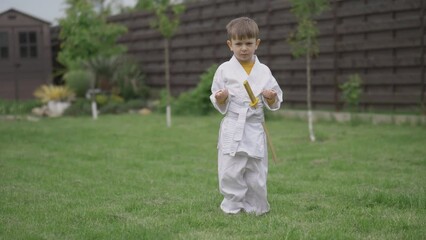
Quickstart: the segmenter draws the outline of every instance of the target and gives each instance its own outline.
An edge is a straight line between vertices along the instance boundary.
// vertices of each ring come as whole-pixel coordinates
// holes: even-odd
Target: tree
[[[308,122],[310,140],[315,142],[315,136],[313,128],[312,106],[311,95],[311,58],[319,53],[319,49],[317,41],[318,30],[316,27],[316,23],[313,19],[327,9],[330,6],[328,0],[290,0],[292,7],[291,11],[295,16],[298,22],[297,30],[291,34],[288,40],[291,47],[293,55],[296,57],[306,56],[307,93],[307,100]]]
[[[170,104],[171,94],[170,88],[169,47],[169,42],[172,37],[175,33],[180,23],[179,17],[185,11],[185,6],[181,4],[171,4],[170,0],[138,0],[135,8],[138,9],[150,11],[155,14],[155,19],[151,23],[151,27],[156,29],[161,33],[164,38],[164,53],[165,79],[167,96],[166,103],[167,101],[166,114],[167,126],[171,128],[171,108]]]
[[[123,34],[127,31],[124,26],[107,23],[106,19],[108,12],[104,7],[104,1],[100,0],[65,0],[68,6],[66,10],[66,18],[60,19],[59,23],[61,28],[59,36],[61,43],[61,49],[58,55],[58,61],[69,70],[81,69],[82,63],[98,57],[108,57],[120,54],[126,51],[125,47],[117,44],[116,42],[119,36]],[[92,114],[94,119],[97,119],[97,107],[94,99],[96,80],[92,80],[92,88],[90,92],[92,96]],[[96,12],[93,5],[99,2],[100,10]]]
[[[112,15],[117,14],[121,12],[123,8],[127,8],[123,5],[122,1],[124,0],[89,0],[93,5],[96,12],[99,14],[106,16],[106,17]]]
[[[106,14],[102,13],[97,13],[94,9],[93,1],[89,0],[65,0],[68,6],[66,10],[66,17],[59,21],[61,30],[59,36],[61,43],[61,49],[58,55],[58,61],[69,70],[80,68],[81,63],[94,57],[101,56],[107,57],[122,53],[126,51],[126,47],[116,44],[117,38],[127,31],[125,27],[120,25],[107,23],[106,18]]]

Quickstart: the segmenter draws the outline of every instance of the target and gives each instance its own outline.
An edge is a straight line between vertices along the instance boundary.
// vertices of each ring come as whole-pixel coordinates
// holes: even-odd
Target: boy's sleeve
[[[227,112],[229,104],[230,100],[229,102],[230,94],[223,104],[216,101],[215,95],[217,92],[223,89],[225,89],[225,83],[221,73],[221,68],[219,68],[216,72],[214,76],[212,85],[211,90],[212,94],[210,95],[210,99],[213,105],[221,114],[225,114]]]

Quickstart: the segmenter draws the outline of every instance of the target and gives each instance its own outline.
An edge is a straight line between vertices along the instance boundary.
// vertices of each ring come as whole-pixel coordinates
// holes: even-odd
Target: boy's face
[[[252,38],[244,38],[242,39],[236,39],[228,40],[227,43],[230,49],[234,54],[238,61],[243,62],[249,62],[251,61],[256,49],[257,49],[260,43],[260,39]]]

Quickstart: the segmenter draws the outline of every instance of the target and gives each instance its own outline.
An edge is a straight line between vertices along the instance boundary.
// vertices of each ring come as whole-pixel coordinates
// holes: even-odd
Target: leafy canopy
[[[95,56],[104,56],[106,57],[122,53],[126,51],[126,47],[117,44],[116,42],[119,37],[127,31],[125,27],[120,25],[108,23],[107,24],[106,15],[95,11],[92,1],[88,0],[66,0],[68,7],[66,10],[66,18],[60,19],[59,23],[61,28],[59,37],[61,41],[61,49],[58,56],[58,61],[69,69],[74,69],[78,68],[80,63],[89,59]]]
[[[156,17],[151,23],[151,27],[157,29],[165,38],[169,39],[173,36],[177,29],[180,23],[180,19],[179,18],[181,14],[185,11],[185,6],[182,4],[171,4],[169,0],[138,0],[138,1],[135,7],[137,9],[150,11],[154,13]]]
[[[316,22],[312,19],[317,16],[329,8],[329,4],[328,0],[289,0],[292,4],[292,9],[291,11],[295,16],[298,22],[298,26],[295,32],[291,33],[288,39],[294,56],[297,57],[303,56],[307,54],[311,56],[318,54],[319,50],[318,44],[316,38],[318,34],[318,30],[316,27]]]

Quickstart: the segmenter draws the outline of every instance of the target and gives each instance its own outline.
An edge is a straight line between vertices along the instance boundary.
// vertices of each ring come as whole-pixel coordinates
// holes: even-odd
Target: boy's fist
[[[263,97],[267,99],[275,99],[275,98],[277,95],[277,93],[273,90],[263,90],[262,93]]]
[[[218,103],[221,104],[225,103],[226,99],[227,99],[229,94],[227,89],[222,89],[218,91],[215,95],[215,97]]]
[[[266,100],[269,106],[270,106],[275,103],[275,101],[277,94],[274,90],[270,89],[272,90],[263,90],[262,93],[263,96]]]

